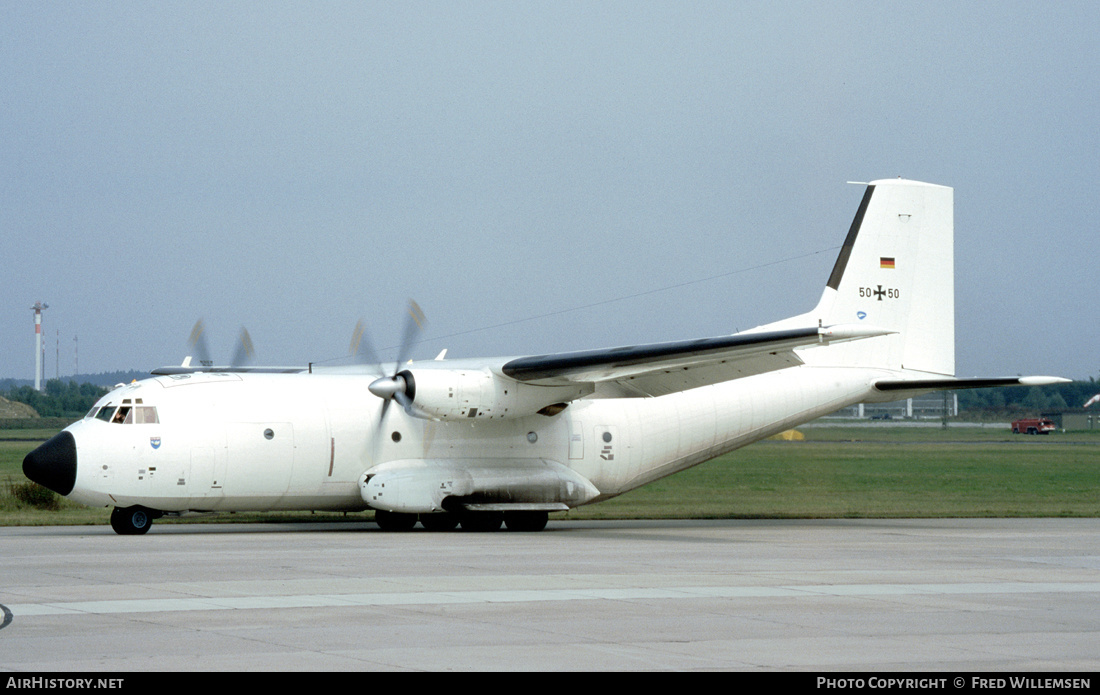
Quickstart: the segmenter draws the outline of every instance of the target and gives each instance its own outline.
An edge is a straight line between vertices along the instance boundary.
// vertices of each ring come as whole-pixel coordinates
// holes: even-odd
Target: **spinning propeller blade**
[[[190,334],[188,342],[191,346],[193,353],[201,367],[213,367],[214,363],[210,355],[206,339],[204,322],[200,319],[195,324]],[[228,366],[233,367],[246,366],[254,356],[254,347],[248,331],[242,327],[232,359]]]
[[[427,321],[423,311],[415,301],[409,299],[408,314],[392,374],[387,375],[383,362],[373,347],[364,324],[361,320],[356,324],[349,350],[356,356],[356,360],[361,364],[374,366],[380,376],[369,385],[370,392],[384,401],[376,428],[376,434],[381,431],[391,402],[397,401],[409,416],[425,419],[427,416],[416,408],[413,402],[415,388],[411,381],[411,374],[402,373],[402,368]]]

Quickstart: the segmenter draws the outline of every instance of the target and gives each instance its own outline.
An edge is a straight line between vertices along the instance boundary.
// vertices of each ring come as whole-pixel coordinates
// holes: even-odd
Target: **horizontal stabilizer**
[[[1059,377],[1043,376],[1030,376],[1026,377],[999,377],[958,379],[954,378],[922,379],[892,380],[881,380],[874,383],[875,390],[886,392],[895,391],[926,391],[968,389],[1015,386],[1039,386],[1068,383],[1072,380]]]

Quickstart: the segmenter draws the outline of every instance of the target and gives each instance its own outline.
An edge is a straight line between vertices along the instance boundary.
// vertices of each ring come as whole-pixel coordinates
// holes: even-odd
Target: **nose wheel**
[[[111,513],[110,522],[114,531],[120,535],[141,535],[146,533],[151,526],[154,517],[152,511],[138,506],[126,508],[114,508]]]

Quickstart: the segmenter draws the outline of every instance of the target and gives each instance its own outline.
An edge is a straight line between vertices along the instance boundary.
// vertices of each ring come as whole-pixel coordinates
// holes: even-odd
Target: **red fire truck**
[[[1050,419],[1044,418],[1037,418],[1033,419],[1022,419],[1012,422],[1012,432],[1015,434],[1025,433],[1026,434],[1047,434],[1055,430],[1056,426]]]

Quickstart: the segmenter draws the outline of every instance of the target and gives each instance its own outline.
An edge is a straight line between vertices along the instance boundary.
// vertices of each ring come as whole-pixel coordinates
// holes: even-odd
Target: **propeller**
[[[189,340],[193,352],[202,367],[214,367],[207,345],[203,321],[199,319],[192,329]],[[248,364],[254,356],[254,347],[248,331],[242,327],[232,359],[229,365],[231,367],[240,367]]]
[[[414,300],[410,299],[402,339],[392,374],[387,376],[382,362],[372,344],[362,321],[358,322],[354,331],[350,350],[361,364],[373,364],[381,376],[368,385],[368,390],[374,395],[384,400],[378,428],[381,428],[391,402],[397,401],[409,416],[425,419],[429,417],[414,406],[415,384],[411,373],[406,370],[402,371],[402,366],[407,359],[413,345],[427,322],[424,312]]]

